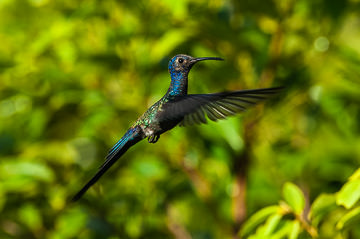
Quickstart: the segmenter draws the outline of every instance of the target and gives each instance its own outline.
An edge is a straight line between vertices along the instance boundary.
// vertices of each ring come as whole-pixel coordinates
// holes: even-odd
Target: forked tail
[[[95,175],[89,181],[72,199],[72,201],[76,201],[81,198],[84,193],[95,183],[96,183],[103,174],[122,156],[130,147],[138,142],[144,138],[144,136],[142,133],[141,129],[138,127],[133,127],[135,128],[130,128],[125,134],[113,147],[109,152],[106,158],[106,160]]]

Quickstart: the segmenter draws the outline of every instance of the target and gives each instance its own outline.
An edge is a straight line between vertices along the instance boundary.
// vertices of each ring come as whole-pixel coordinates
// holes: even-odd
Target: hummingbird
[[[160,100],[155,103],[142,115],[138,119],[127,131],[123,136],[110,150],[103,163],[96,173],[72,199],[74,201],[80,199],[83,195],[128,149],[146,137],[149,143],[156,143],[159,139],[161,134],[177,126],[186,126],[196,124],[207,123],[207,118],[213,121],[224,119],[229,116],[237,114],[279,92],[283,87],[264,88],[207,94],[188,94],[188,75],[191,69],[196,63],[206,60],[214,60],[221,61],[224,59],[217,57],[203,57],[197,58],[183,54],[178,54],[169,61],[168,68],[171,79],[170,85],[166,93]]]

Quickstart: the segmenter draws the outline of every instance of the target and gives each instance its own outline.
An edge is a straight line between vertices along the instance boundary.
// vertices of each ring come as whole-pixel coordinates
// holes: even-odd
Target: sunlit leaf
[[[74,209],[72,209],[64,211],[57,219],[56,221],[55,230],[54,230],[51,238],[67,238],[76,237],[79,233],[85,229],[86,223],[86,215],[83,211],[78,208]]]
[[[336,197],[336,203],[339,205],[341,205],[348,209],[350,208],[359,200],[360,196],[360,179],[356,179],[354,180],[348,181],[341,189],[337,194]]]
[[[33,205],[29,204],[25,204],[19,211],[19,219],[33,231],[39,230],[42,226],[42,220],[40,212],[38,208],[37,208]]]
[[[283,195],[285,200],[288,204],[294,211],[295,213],[299,214],[303,211],[305,204],[305,200],[304,196],[302,192],[295,184],[288,182],[284,184],[283,191]]]
[[[186,29],[171,29],[165,33],[159,40],[156,44],[154,44],[150,50],[151,50],[151,55],[153,60],[157,60],[162,57],[166,55],[171,51],[178,45],[187,40],[190,36],[192,34],[191,31],[187,31]]]
[[[296,220],[292,222],[292,225],[289,236],[289,239],[294,239],[298,238],[301,230],[300,222]]]
[[[351,175],[349,179],[350,181],[353,180],[359,180],[360,178],[360,168],[358,169]]]
[[[312,204],[310,210],[308,217],[312,220],[313,225],[318,225],[323,218],[332,210],[337,207],[336,204],[336,199],[334,194],[320,194],[322,195],[318,196]]]
[[[278,214],[273,214],[267,219],[263,229],[263,234],[264,236],[268,236],[272,234],[275,230],[279,223],[282,217],[282,215]]]
[[[357,208],[354,208],[341,217],[336,226],[337,229],[341,230],[352,225],[354,225],[358,226],[360,222],[360,207],[355,207]]]
[[[43,164],[39,162],[31,161],[6,161],[0,164],[0,170],[1,174],[0,177],[6,177],[9,179],[24,177],[30,177],[38,180],[42,180],[47,182],[51,182],[54,178],[54,175],[50,168]]]
[[[242,237],[247,235],[254,231],[257,226],[262,223],[270,216],[273,214],[277,213],[279,210],[280,209],[279,206],[268,206],[270,207],[266,207],[260,210],[251,216],[245,223],[240,231],[240,234]]]

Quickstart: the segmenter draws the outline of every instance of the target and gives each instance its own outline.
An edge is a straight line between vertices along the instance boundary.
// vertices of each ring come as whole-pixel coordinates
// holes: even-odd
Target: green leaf
[[[360,196],[360,179],[356,179],[347,182],[336,195],[336,203],[339,205],[341,205],[348,209],[349,209],[359,200]]]
[[[32,192],[36,186],[40,181],[43,182],[49,183],[53,182],[55,177],[53,171],[45,164],[37,162],[24,161],[28,159],[15,160],[13,161],[6,161],[0,162],[0,186],[4,191],[21,192]]]
[[[336,225],[336,228],[340,230],[353,225],[357,225],[358,226],[360,222],[360,207],[357,207],[351,210],[340,218],[340,219]]]
[[[33,161],[22,161],[19,160],[15,161],[6,161],[0,165],[0,168],[1,176],[8,179],[10,178],[23,177],[27,177],[39,180],[42,180],[46,182],[52,182],[54,179],[54,175],[50,168],[46,165],[42,163]]]
[[[268,236],[272,234],[274,232],[282,217],[282,215],[280,214],[273,214],[273,215],[269,217],[264,226],[264,230],[263,234],[264,236]]]
[[[293,227],[294,221],[290,221],[288,220],[283,223],[280,223],[277,230],[273,233],[272,233],[270,238],[273,239],[280,239],[287,238],[287,236],[291,234],[292,230],[294,229]]]
[[[283,191],[283,195],[285,200],[288,204],[293,210],[296,214],[301,214],[305,206],[305,200],[304,196],[302,192],[295,184],[288,182],[284,184]]]
[[[350,176],[349,181],[360,179],[360,168],[358,169]]]
[[[79,208],[74,208],[65,211],[60,215],[57,218],[55,225],[55,229],[50,237],[51,238],[75,238],[80,232],[86,228],[87,217],[86,213]]]
[[[336,199],[334,194],[322,194],[316,198],[311,207],[308,217],[312,222],[313,226],[317,226],[324,217],[325,216],[331,211],[338,206],[336,204]]]
[[[167,55],[174,49],[179,45],[188,39],[192,34],[192,32],[187,30],[188,29],[171,29],[173,30],[166,31],[166,33],[162,35],[162,36],[157,42],[157,43],[152,46],[150,54],[152,56],[153,60],[158,60],[162,57]]]
[[[42,218],[40,212],[40,210],[33,205],[31,204],[25,204],[24,206],[20,208],[18,213],[19,219],[22,222],[27,226],[33,231],[39,230],[41,228],[42,224]]]
[[[257,226],[265,221],[269,216],[278,212],[280,208],[276,205],[273,206],[265,207],[254,214],[246,221],[240,231],[240,236],[243,237],[250,234],[253,230],[254,231]]]
[[[292,222],[292,227],[290,231],[289,238],[290,239],[294,239],[298,238],[301,230],[300,223],[300,222],[295,220],[295,221]]]

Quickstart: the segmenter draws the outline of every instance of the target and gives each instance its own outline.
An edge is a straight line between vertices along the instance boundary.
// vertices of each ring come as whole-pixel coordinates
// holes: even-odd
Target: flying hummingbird
[[[188,75],[192,67],[198,62],[206,60],[223,60],[222,58],[214,57],[207,57],[195,58],[188,55],[180,54],[173,57],[169,62],[168,68],[171,78],[170,86],[164,96],[154,104],[142,115],[138,119],[127,131],[124,135],[111,149],[106,157],[106,159],[93,178],[73,197],[73,201],[80,199],[85,192],[123,155],[129,148],[143,139],[147,138],[149,143],[155,143],[159,140],[160,135],[178,125],[185,126],[195,124],[207,123],[207,118],[214,121],[239,113],[274,94],[278,93],[283,87],[266,88],[236,91],[208,94],[187,94],[188,88]]]

